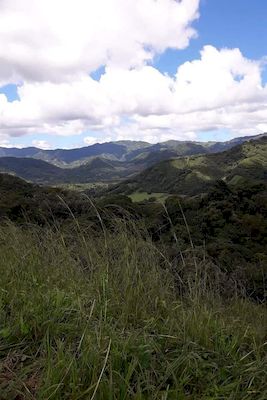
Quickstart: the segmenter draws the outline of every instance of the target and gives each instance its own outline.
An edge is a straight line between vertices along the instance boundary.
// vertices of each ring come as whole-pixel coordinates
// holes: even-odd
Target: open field
[[[134,192],[133,194],[129,195],[133,202],[139,202],[153,198],[158,202],[165,202],[166,199],[169,195],[166,193],[156,193],[138,192]]]
[[[54,185],[54,187],[68,190],[72,190],[76,191],[81,192],[88,190],[98,190],[107,189],[109,185],[109,184],[101,182],[96,182],[94,183],[84,183],[62,184]]]

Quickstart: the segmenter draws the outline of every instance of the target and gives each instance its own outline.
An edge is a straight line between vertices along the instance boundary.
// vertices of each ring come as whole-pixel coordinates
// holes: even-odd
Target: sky
[[[0,146],[10,147],[71,148],[117,140],[143,140],[153,143],[168,140],[226,140],[239,136],[252,135],[267,132],[267,2],[261,0],[45,0],[0,0]]]

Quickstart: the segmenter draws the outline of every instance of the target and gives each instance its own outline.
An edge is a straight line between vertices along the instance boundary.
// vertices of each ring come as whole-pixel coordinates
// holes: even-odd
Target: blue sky
[[[207,45],[212,45],[218,49],[227,48],[231,49],[235,48],[239,48],[243,56],[248,59],[255,60],[259,60],[267,56],[267,1],[261,0],[201,0],[199,9],[200,15],[199,19],[193,21],[192,25],[197,32],[197,38],[191,39],[188,47],[182,50],[172,50],[168,49],[162,54],[156,56],[151,64],[154,68],[173,77],[176,72],[178,66],[188,61],[192,61],[200,58],[200,52],[203,47]],[[74,147],[84,145],[84,137],[97,138],[99,134],[99,130],[95,130],[89,127],[85,131],[78,135],[53,135],[39,131],[35,133],[33,129],[25,135],[21,134],[17,136],[13,134],[8,139],[9,144],[26,146],[31,145],[35,141],[46,141],[53,147]],[[196,138],[200,140],[224,140],[234,136],[230,128],[226,126],[220,128],[198,131]],[[0,93],[4,93],[10,103],[18,99],[16,84],[11,83],[0,87]],[[91,77],[98,81],[105,72],[105,68],[101,67],[95,72],[91,73]],[[267,69],[265,68],[262,73],[262,85],[264,86],[267,82]],[[109,134],[105,134],[102,138],[109,137]],[[129,136],[129,139],[134,139],[134,137]]]
[[[200,18],[192,24],[198,32],[197,39],[192,40],[189,47],[182,51],[167,50],[164,54],[160,56],[156,62],[156,66],[162,71],[175,74],[177,66],[177,60],[181,64],[199,57],[199,53],[203,46],[207,44],[211,44],[218,48],[239,48],[246,57],[252,59],[259,59],[267,55],[267,1],[263,0],[202,0],[200,4]],[[267,82],[267,73],[265,73],[265,82]]]
[[[192,41],[189,47],[182,51],[168,50],[162,55],[157,58],[155,65],[162,71],[171,74],[175,74],[177,69],[177,59],[179,64],[199,58],[199,53],[205,44],[211,44],[218,48],[239,48],[246,57],[252,59],[260,59],[267,55],[267,1],[261,0],[201,0],[200,17],[193,25],[196,29],[198,33],[198,37]],[[227,140],[230,136],[229,130],[220,130],[218,131],[203,132],[199,134],[199,140]],[[262,74],[263,79],[263,83],[267,84],[267,67]]]

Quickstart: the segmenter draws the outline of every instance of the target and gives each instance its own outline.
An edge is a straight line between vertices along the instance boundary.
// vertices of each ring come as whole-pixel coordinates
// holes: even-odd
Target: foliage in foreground
[[[186,289],[183,295],[179,294],[168,261],[145,235],[128,221],[115,222],[112,230],[95,231],[83,229],[77,223],[75,229],[65,232],[49,229],[33,227],[29,230],[11,225],[2,226],[0,232],[0,396],[1,400],[26,399],[104,399],[206,399],[263,400],[267,398],[267,387],[266,330],[267,312],[263,305],[257,305],[237,297],[225,303],[219,296],[216,286],[207,285],[197,270],[182,283]],[[186,267],[192,267],[190,258],[184,262]]]

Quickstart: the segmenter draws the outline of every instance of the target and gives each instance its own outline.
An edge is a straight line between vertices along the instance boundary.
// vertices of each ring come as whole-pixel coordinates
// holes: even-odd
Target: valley
[[[259,135],[254,137],[239,138],[228,142],[212,142],[202,143],[171,141],[154,145],[142,142],[132,142],[130,141],[98,144],[83,148],[70,150],[42,150],[34,148],[16,149],[8,149],[0,148],[0,171],[14,174],[26,180],[40,184],[47,184],[52,185],[65,184],[108,183],[116,183],[123,180],[128,179],[154,165],[157,167],[158,163],[162,162],[159,168],[171,170],[174,165],[170,165],[168,160],[183,157],[189,157],[195,155],[211,155],[207,160],[212,160],[212,154],[227,150],[239,144],[245,143],[248,141],[260,140],[265,135]],[[177,172],[186,166],[182,164],[176,164]],[[192,176],[187,179],[198,180],[198,176]],[[199,170],[198,174],[202,174]],[[204,166],[200,169],[205,169]]]

